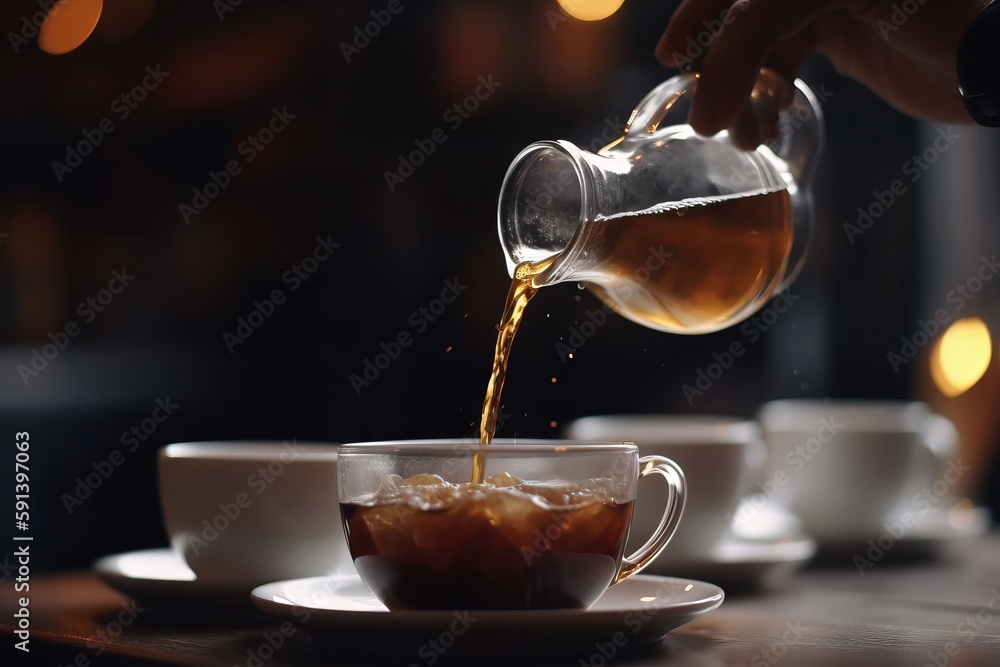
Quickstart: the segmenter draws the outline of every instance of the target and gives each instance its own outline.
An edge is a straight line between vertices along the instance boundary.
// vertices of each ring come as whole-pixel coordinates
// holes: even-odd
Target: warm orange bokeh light
[[[566,13],[575,18],[587,21],[597,21],[607,18],[616,12],[623,4],[624,0],[558,0],[558,4]]]
[[[40,49],[50,54],[57,55],[68,53],[83,44],[95,29],[103,8],[103,0],[62,0],[51,7],[45,22],[39,31],[38,44]]]
[[[932,349],[930,359],[930,372],[934,383],[944,396],[951,398],[959,396],[975,385],[985,374],[992,358],[992,345],[989,331],[985,323],[979,318],[962,318],[951,324]]]

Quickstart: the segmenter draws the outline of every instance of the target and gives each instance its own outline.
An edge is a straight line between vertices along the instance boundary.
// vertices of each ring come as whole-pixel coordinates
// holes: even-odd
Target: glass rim
[[[425,439],[393,440],[345,443],[340,445],[338,453],[340,457],[358,454],[400,454],[414,456],[425,454],[440,454],[463,455],[481,453],[493,455],[514,454],[565,454],[638,453],[638,447],[635,443],[622,441],[591,441],[580,439],[496,438],[491,444],[485,445],[473,438],[429,438]]]

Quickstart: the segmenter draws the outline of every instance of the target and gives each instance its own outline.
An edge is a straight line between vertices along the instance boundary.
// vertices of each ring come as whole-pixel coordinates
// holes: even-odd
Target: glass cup
[[[345,533],[357,571],[372,593],[390,609],[525,609],[588,608],[611,586],[640,571],[663,550],[679,525],[687,492],[682,472],[675,463],[661,456],[639,456],[635,444],[560,440],[496,440],[488,446],[465,440],[438,439],[344,444],[339,448],[338,486]],[[624,555],[639,477],[661,474],[667,481],[664,513],[651,537],[633,555]],[[474,461],[486,464],[482,483],[472,483]]]

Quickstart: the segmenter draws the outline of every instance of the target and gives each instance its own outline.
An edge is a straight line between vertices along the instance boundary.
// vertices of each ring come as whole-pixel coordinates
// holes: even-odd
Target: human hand
[[[748,149],[777,135],[777,108],[749,104],[750,94],[761,68],[766,66],[792,82],[805,55],[812,50],[822,54],[843,74],[862,83],[900,111],[916,118],[963,125],[974,122],[961,103],[956,68],[956,52],[963,33],[990,0],[734,0],[684,0],[674,13],[654,52],[662,64],[681,68],[695,62],[700,75],[688,121],[698,133],[709,136],[728,128],[736,143]]]

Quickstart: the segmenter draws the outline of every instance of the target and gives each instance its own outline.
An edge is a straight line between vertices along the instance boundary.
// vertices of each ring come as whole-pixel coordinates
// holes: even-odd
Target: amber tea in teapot
[[[600,299],[620,315],[654,328],[691,333],[716,330],[719,326],[744,317],[763,295],[772,293],[785,266],[792,238],[791,203],[786,190],[757,193],[686,202],[608,219],[600,241],[600,250],[605,255],[602,281],[588,286]]]

